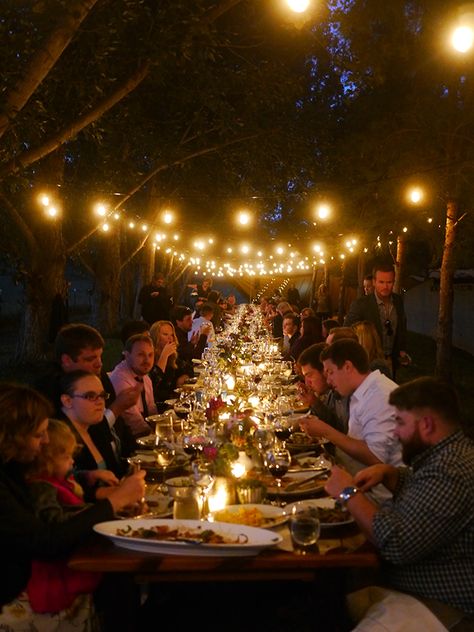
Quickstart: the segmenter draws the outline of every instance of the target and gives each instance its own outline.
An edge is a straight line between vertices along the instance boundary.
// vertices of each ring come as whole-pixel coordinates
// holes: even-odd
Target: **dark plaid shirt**
[[[399,481],[392,500],[387,502],[375,516],[373,525],[376,543],[385,562],[384,567],[389,585],[394,588],[421,598],[433,598],[460,609],[467,613],[474,614],[474,442],[459,431],[415,457],[411,468],[401,468]]]

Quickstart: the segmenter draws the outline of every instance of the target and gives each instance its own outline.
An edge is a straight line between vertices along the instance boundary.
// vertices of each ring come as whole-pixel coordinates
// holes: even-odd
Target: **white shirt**
[[[401,445],[394,433],[396,424],[395,419],[395,408],[388,403],[390,393],[399,386],[379,371],[375,370],[370,373],[353,393],[350,399],[350,410],[348,424],[348,436],[364,441],[370,450],[381,462],[395,466],[402,466]],[[357,461],[348,455],[339,450],[337,452],[338,460],[353,474],[367,466]],[[392,496],[385,487],[379,485],[372,490],[372,497],[379,502]]]
[[[211,329],[207,337],[207,345],[205,346],[211,347],[215,340],[215,332],[214,327],[212,321],[208,320],[202,316],[200,316],[193,320],[192,328],[188,335],[188,340],[191,340],[192,336],[197,330],[198,332],[203,324],[209,324]]]

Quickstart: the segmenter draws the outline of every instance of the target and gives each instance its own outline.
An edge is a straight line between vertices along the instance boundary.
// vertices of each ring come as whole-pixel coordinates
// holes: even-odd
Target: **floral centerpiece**
[[[213,464],[213,473],[217,476],[232,477],[232,463],[238,459],[239,455],[239,451],[237,447],[231,443],[224,443],[217,446],[206,446],[203,450],[204,457]]]

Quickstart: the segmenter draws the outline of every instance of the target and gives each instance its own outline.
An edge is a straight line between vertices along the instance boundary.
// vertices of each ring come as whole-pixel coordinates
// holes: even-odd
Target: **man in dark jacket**
[[[392,362],[392,375],[395,376],[397,366],[408,362],[409,359],[405,350],[406,340],[406,318],[402,299],[400,295],[393,293],[393,288],[395,277],[395,272],[392,265],[381,264],[375,267],[373,273],[374,292],[370,294],[357,299],[352,303],[344,320],[344,326],[350,326],[357,322],[366,320],[371,322],[375,325],[383,347],[385,358]]]
[[[170,311],[172,307],[172,298],[169,294],[165,284],[165,276],[161,273],[157,273],[149,284],[143,286],[138,297],[138,302],[141,306],[141,316],[150,325],[159,320],[169,320],[170,316]]]

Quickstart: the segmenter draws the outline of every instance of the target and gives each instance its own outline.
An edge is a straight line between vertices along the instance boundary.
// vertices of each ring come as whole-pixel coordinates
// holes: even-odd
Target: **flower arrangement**
[[[237,460],[239,456],[239,451],[237,447],[231,443],[224,443],[218,446],[206,446],[203,450],[204,457],[213,464],[213,470],[215,475],[229,477],[232,475],[231,467],[233,462]]]

